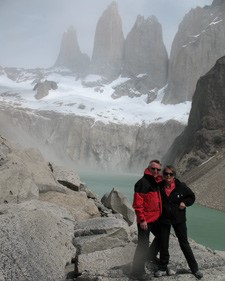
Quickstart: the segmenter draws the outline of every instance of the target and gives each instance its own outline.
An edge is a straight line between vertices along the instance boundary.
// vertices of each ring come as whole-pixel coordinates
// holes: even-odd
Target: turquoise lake
[[[210,248],[213,250],[220,250],[225,251],[225,212],[218,211],[213,209],[202,206],[195,203],[195,204],[187,209],[187,214],[188,236],[193,239],[198,243]],[[101,174],[96,172],[95,174],[80,173],[82,183],[83,181],[87,186],[101,198],[105,193],[110,192],[112,188],[116,188],[122,192],[128,199],[132,204],[134,188],[134,185],[138,179],[142,177],[142,175],[122,174]]]

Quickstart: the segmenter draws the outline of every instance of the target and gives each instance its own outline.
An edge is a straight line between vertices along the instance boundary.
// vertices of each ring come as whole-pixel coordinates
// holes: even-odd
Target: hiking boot
[[[156,277],[160,277],[164,276],[168,275],[166,276],[171,276],[176,274],[174,270],[173,272],[173,270],[168,268],[167,270],[163,271],[164,270],[159,270],[156,272],[155,272],[154,276]]]
[[[165,270],[166,271],[159,270],[155,272],[154,275],[155,277],[159,277],[166,276],[167,275],[167,271]]]
[[[197,279],[201,279],[203,277],[203,273],[202,272],[198,270],[197,272],[193,273],[193,274]]]

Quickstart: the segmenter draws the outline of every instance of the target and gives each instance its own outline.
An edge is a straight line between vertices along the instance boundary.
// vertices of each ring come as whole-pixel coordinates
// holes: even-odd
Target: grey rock
[[[99,276],[99,272],[98,274],[99,269],[102,271],[118,266],[124,265],[130,262],[131,262],[135,249],[135,245],[132,243],[130,243],[123,247],[116,247],[111,249],[107,249],[102,251],[97,251],[87,254],[82,254],[78,256],[78,268],[80,273],[84,272],[87,270],[91,273],[97,273],[97,276]]]
[[[89,188],[83,183],[81,183],[80,186],[80,190],[85,192],[86,193],[88,198],[97,199],[98,201],[98,195],[96,194]]]
[[[116,172],[120,171],[130,171],[141,172],[151,158],[161,158],[166,153],[174,139],[183,131],[184,125],[176,121],[172,120],[165,123],[156,123],[161,120],[155,120],[155,123],[148,125],[144,124],[131,126],[113,123],[107,124],[100,122],[95,122],[93,119],[71,115],[62,115],[59,113],[45,111],[32,113],[26,110],[12,108],[8,106],[0,112],[0,123],[2,132],[12,141],[16,139],[18,143],[22,146],[32,145],[40,150],[42,154],[47,156],[60,166],[64,163],[68,163],[68,167],[75,167],[76,163],[79,163],[79,168],[85,170],[88,166],[91,170],[104,171],[112,171]],[[15,127],[15,123],[20,125]]]
[[[180,173],[187,182],[193,184],[198,195],[200,202],[207,206],[223,210],[225,205],[224,186],[225,179],[222,171],[224,163],[224,152],[225,136],[224,132],[225,114],[225,78],[225,57],[222,57],[208,73],[199,79],[193,98],[192,106],[189,118],[188,125],[180,136],[177,137],[165,156],[165,161],[172,163],[177,167]],[[211,188],[216,185],[216,192]]]
[[[131,260],[134,253],[135,245],[131,241],[130,230],[127,224],[122,220],[111,217],[107,218],[96,218],[90,219],[86,221],[80,222],[75,224],[75,230],[73,243],[77,250],[76,267],[77,273],[82,273],[86,271],[95,272],[120,265],[126,263]]]
[[[60,48],[59,54],[57,59],[54,65],[54,67],[67,68],[74,72],[78,74],[78,76],[87,74],[90,63],[90,58],[85,54],[81,52],[77,38],[76,30],[75,30],[73,26],[70,26],[66,32],[63,35]]]
[[[40,194],[39,199],[46,202],[53,203],[62,207],[63,207],[69,211],[73,216],[75,221],[81,221],[89,219],[89,218],[98,217],[100,216],[100,213],[93,200],[87,198],[87,197],[86,193],[82,192],[76,192],[68,190],[67,189],[66,194],[52,191],[43,193]]]
[[[26,200],[33,199],[37,199],[39,196],[39,192],[45,192],[50,190],[54,190],[62,192],[65,192],[65,188],[56,182],[48,166],[43,157],[39,151],[35,149],[28,149],[24,150],[10,148],[6,141],[2,141],[0,148],[1,153],[4,161],[0,167],[0,203],[11,203],[9,202],[18,203]]]
[[[69,213],[64,209],[52,204],[37,201],[33,200],[19,204],[0,205],[0,221],[1,225],[0,234],[1,251],[0,252],[0,275],[1,280],[21,281],[26,281],[31,280],[35,281],[44,280],[48,281],[57,280],[65,280],[65,268],[67,264],[71,264],[71,260],[76,256],[76,250],[72,244],[73,228],[73,219]]]
[[[169,103],[174,104],[186,101],[191,101],[195,90],[198,79],[211,69],[217,60],[224,55],[225,43],[225,35],[224,31],[225,27],[225,17],[224,13],[225,5],[225,1],[217,1],[210,6],[206,6],[202,8],[198,7],[186,14],[179,26],[178,31],[174,39],[171,50],[168,77],[168,85],[163,100],[165,104]]]
[[[81,184],[79,175],[72,169],[69,169],[62,166],[58,166],[50,163],[55,179],[61,184],[72,190],[76,191],[80,191],[80,186]]]
[[[120,85],[114,87],[114,91],[111,96],[114,100],[123,96],[127,96],[131,98],[138,97],[144,95],[148,96],[149,92],[151,92],[152,91],[148,89],[153,89],[156,84],[152,77],[147,74],[142,75],[134,76],[133,77],[125,82],[120,84]]]
[[[122,71],[122,76],[132,77],[136,76],[140,74],[147,74],[149,81],[145,85],[151,89],[156,87],[160,88],[166,84],[167,79],[168,57],[166,49],[163,42],[162,33],[162,28],[160,24],[155,16],[148,17],[146,20],[144,17],[139,15],[137,18],[135,23],[131,30],[128,34],[125,41],[124,54],[124,63]]]
[[[130,230],[126,222],[122,220],[111,217],[112,218],[95,218],[80,222],[75,225],[75,229],[74,236],[76,237],[94,235],[108,234],[110,233],[111,234],[112,232],[117,233],[117,236],[120,236],[120,239],[129,240],[129,236]]]
[[[95,203],[100,212],[101,212],[102,216],[110,216],[108,215],[112,214],[112,210],[107,208],[100,202],[97,202]]]
[[[92,55],[90,73],[102,75],[104,77],[111,79],[119,76],[121,69],[123,53],[124,43],[124,37],[122,29],[122,23],[121,18],[118,11],[118,5],[114,0],[109,6],[103,13],[99,19],[96,28],[95,34],[93,51]]]
[[[103,252],[103,256],[101,257],[101,252],[96,252],[91,255],[87,256],[80,256],[80,264],[83,269],[82,275],[75,280],[96,280],[113,281],[118,280],[126,281],[131,280],[132,274],[131,272],[132,268],[132,260],[135,247],[132,247],[133,250],[129,251],[130,257],[126,257],[126,262],[121,261],[121,263],[113,266],[115,256],[119,253],[119,248],[114,248],[114,252],[112,252],[112,263],[110,264],[109,252]],[[199,268],[204,275],[203,280],[223,281],[225,277],[225,258],[219,254],[196,243],[192,240],[190,238],[189,241],[197,261],[199,265]],[[181,250],[180,249],[178,241],[172,234],[170,240],[170,260],[169,267],[177,273],[171,277],[165,276],[160,278],[160,280],[168,280],[168,278],[172,281],[187,281],[196,280],[196,279],[191,272],[188,266]],[[146,263],[146,271],[152,278],[154,275],[154,268],[150,263]],[[92,262],[91,257],[95,260],[100,261],[98,269]],[[91,265],[91,267],[85,266],[84,260],[87,258]],[[106,262],[106,267],[103,263],[104,258]],[[127,244],[131,246],[133,244]]]
[[[222,57],[208,73],[199,79],[193,99],[192,106],[189,117],[188,124],[183,133],[178,137],[168,153],[168,158],[173,161],[175,158],[180,159],[184,157],[188,160],[186,154],[191,152],[196,154],[195,161],[189,161],[184,167],[184,164],[182,169],[189,170],[193,167],[202,163],[209,157],[213,156],[217,151],[224,147],[225,140],[223,128],[225,120],[225,111],[224,98],[225,81],[224,77],[225,73],[225,57]]]
[[[123,235],[121,235],[122,230],[118,231],[118,230],[111,233],[106,234],[90,235],[88,236],[76,237],[73,241],[74,246],[78,249],[80,255],[81,254],[85,254],[92,253],[98,251],[102,251],[108,249],[124,246],[127,244],[128,239],[124,240],[121,239],[121,236],[127,236],[128,234],[124,231]]]
[[[132,225],[134,223],[135,217],[135,213],[129,201],[124,195],[124,194],[119,191],[118,189],[114,188],[113,188],[111,192],[109,194],[102,197],[101,201],[107,208],[112,209],[112,211],[116,213],[120,213],[126,221],[127,221],[128,225]]]
[[[41,99],[46,96],[48,95],[50,90],[56,90],[58,88],[57,83],[53,81],[49,81],[45,80],[44,82],[39,82],[34,86],[33,90],[36,91],[37,91],[35,97],[37,100]]]

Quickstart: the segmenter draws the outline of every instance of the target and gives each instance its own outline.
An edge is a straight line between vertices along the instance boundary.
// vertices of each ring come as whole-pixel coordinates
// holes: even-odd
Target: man
[[[138,232],[138,244],[135,252],[133,261],[132,278],[142,280],[146,280],[148,277],[145,271],[145,263],[148,258],[154,259],[158,252],[159,248],[157,236],[158,236],[158,225],[157,221],[161,214],[162,210],[161,196],[160,195],[159,184],[162,180],[162,177],[160,173],[161,169],[161,164],[159,160],[152,160],[144,171],[144,175],[135,185],[133,205],[136,215],[137,224]],[[150,230],[156,237],[151,245],[149,253],[149,240]]]

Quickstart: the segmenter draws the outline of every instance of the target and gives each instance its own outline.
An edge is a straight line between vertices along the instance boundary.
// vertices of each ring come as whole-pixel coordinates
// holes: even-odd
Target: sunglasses
[[[165,172],[162,174],[165,176],[171,176],[171,178],[174,174],[173,173]]]
[[[161,169],[153,167],[151,167],[149,168],[153,171],[158,170],[156,171],[161,171]]]

